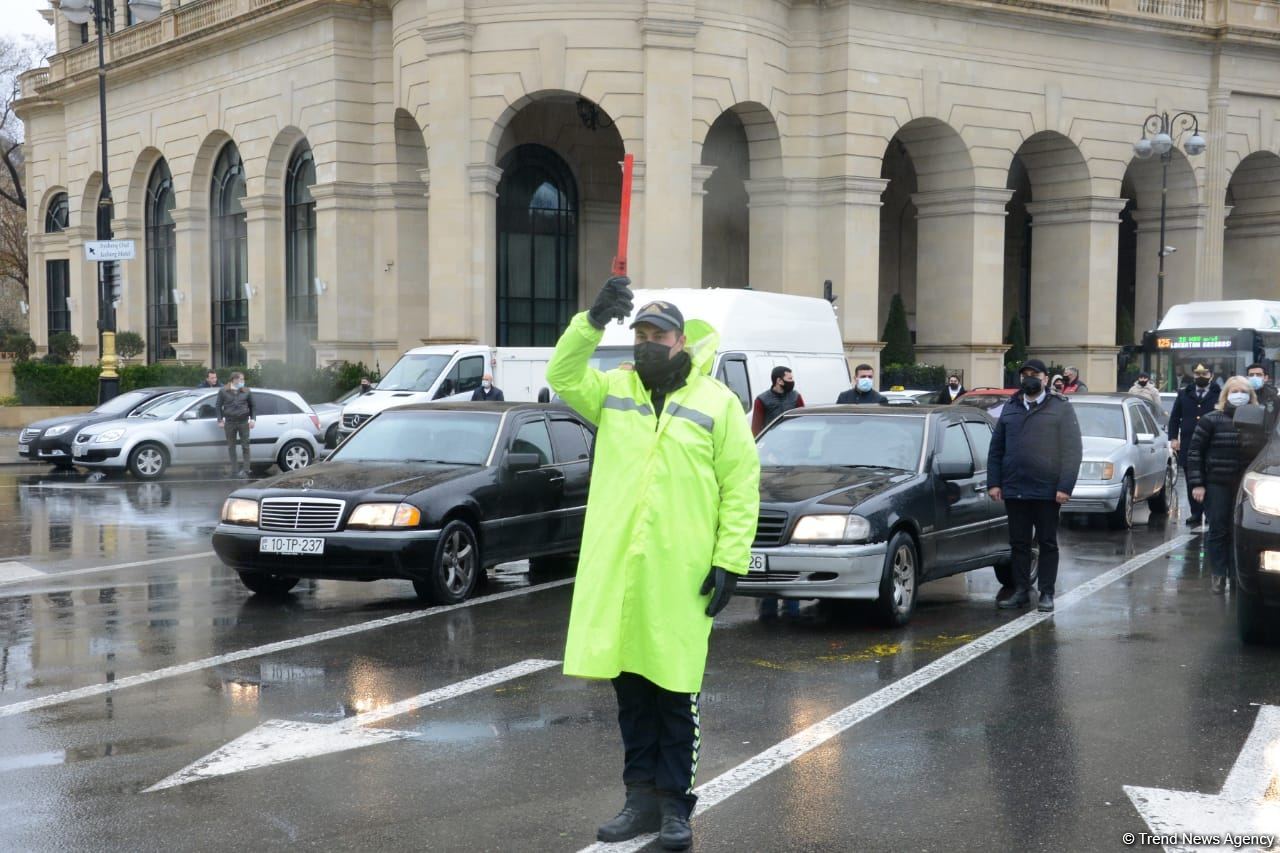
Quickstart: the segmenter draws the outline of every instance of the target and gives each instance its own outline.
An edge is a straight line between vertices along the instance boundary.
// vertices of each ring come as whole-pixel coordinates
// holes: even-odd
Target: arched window
[[[214,168],[210,199],[213,367],[224,367],[245,364],[247,359],[243,344],[247,338],[249,306],[246,289],[248,283],[247,256],[247,216],[241,203],[246,191],[243,162],[234,143],[228,143],[220,152]]]
[[[311,149],[304,142],[294,154],[289,165],[286,184],[286,292],[287,359],[290,364],[314,366],[315,356],[312,344],[317,334],[317,298],[314,283],[316,275],[316,214],[311,189],[315,182],[315,165]]]
[[[502,161],[503,175],[498,187],[498,219],[497,344],[511,346],[553,346],[578,305],[577,266],[577,231],[578,201],[575,181],[566,163],[550,149],[533,143],[516,147]]]
[[[145,218],[146,274],[147,282],[147,322],[148,362],[175,358],[173,345],[177,338],[177,311],[172,295],[173,290],[177,287],[175,225],[171,214],[175,204],[172,177],[165,161],[161,159],[153,168],[147,187]]]
[[[46,260],[46,287],[47,331],[50,335],[71,330],[71,313],[68,302],[70,294],[69,277],[69,260],[65,259]],[[45,233],[63,233],[69,227],[69,209],[67,193],[58,193],[50,199],[45,216]]]

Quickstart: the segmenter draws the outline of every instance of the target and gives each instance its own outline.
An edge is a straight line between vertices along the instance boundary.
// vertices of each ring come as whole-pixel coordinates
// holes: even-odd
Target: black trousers
[[[1204,502],[1195,500],[1192,496],[1192,486],[1189,478],[1186,477],[1186,470],[1184,465],[1181,475],[1185,484],[1190,512],[1190,518],[1199,520],[1203,519],[1205,508]]]
[[[1208,523],[1209,529],[1206,539],[1206,548],[1213,576],[1230,577],[1233,563],[1233,533],[1235,500],[1238,486],[1209,484],[1206,488],[1205,519]]]
[[[1008,518],[1013,572],[1016,587],[1020,590],[1029,590],[1031,585],[1030,579],[1033,536],[1039,547],[1038,582],[1039,592],[1054,594],[1059,560],[1057,537],[1061,507],[1055,500],[1027,500],[1013,499],[1004,501]]]
[[[653,786],[661,797],[684,805],[687,816],[691,814],[697,799],[693,792],[700,742],[699,693],[679,693],[666,690],[637,674],[623,672],[612,681],[618,699],[618,717],[625,753],[623,779],[628,788]]]
[[[224,420],[224,432],[230,464],[235,467],[236,461],[236,447],[238,442],[242,450],[243,466],[247,468],[250,462],[250,429],[247,421]]]

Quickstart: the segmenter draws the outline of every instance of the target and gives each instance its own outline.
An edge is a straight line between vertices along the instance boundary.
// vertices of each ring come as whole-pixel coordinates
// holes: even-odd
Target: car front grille
[[[259,527],[264,530],[308,532],[336,532],[346,501],[334,499],[308,498],[266,498],[261,501]]]
[[[359,414],[344,414],[342,417],[342,424],[344,428],[352,430],[357,428],[371,417],[371,415]]]
[[[739,583],[747,585],[754,583],[779,583],[794,582],[798,580],[800,576],[800,572],[780,571],[769,571],[767,572],[755,572],[744,575],[739,578]]]
[[[758,520],[758,525],[753,547],[774,547],[782,544],[786,536],[788,517],[786,512],[765,510],[760,512]]]
[[[19,439],[19,443],[26,444],[30,443],[40,436],[42,431],[38,429],[27,428],[22,431]]]

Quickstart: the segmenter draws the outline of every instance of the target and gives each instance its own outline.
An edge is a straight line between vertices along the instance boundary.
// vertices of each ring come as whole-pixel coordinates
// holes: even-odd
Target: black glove
[[[737,575],[719,567],[713,567],[707,576],[701,588],[701,595],[713,594],[705,612],[708,616],[714,617],[722,611],[728,604],[736,589],[737,581]]]
[[[613,319],[623,319],[629,315],[633,308],[633,295],[629,287],[630,279],[625,276],[617,276],[609,279],[601,289],[588,313],[589,320],[596,329],[603,329]]]

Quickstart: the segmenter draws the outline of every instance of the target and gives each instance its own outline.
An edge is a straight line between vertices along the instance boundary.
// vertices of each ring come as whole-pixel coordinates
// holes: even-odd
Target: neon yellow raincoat
[[[741,575],[747,571],[759,508],[759,459],[740,401],[727,387],[709,376],[719,337],[709,325],[697,320],[686,323],[686,344],[693,366],[686,385],[668,395],[661,417],[654,416],[650,394],[630,365],[603,373],[587,364],[603,335],[580,312],[562,336],[547,369],[547,381],[566,403],[598,426],[593,470],[563,667],[566,675],[610,679],[624,671],[638,674],[665,689],[685,693],[700,692],[712,621],[704,611],[710,599],[699,591],[713,565]]]

